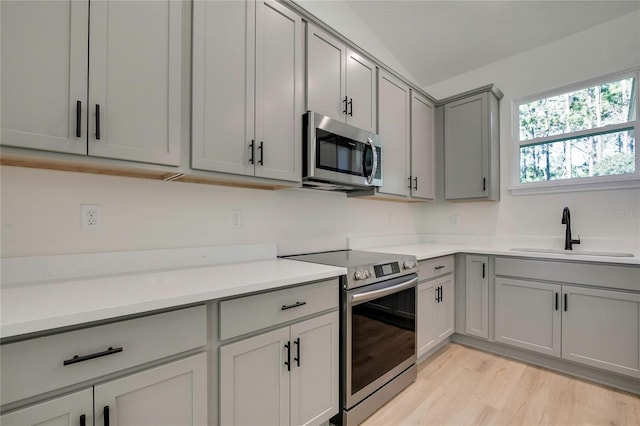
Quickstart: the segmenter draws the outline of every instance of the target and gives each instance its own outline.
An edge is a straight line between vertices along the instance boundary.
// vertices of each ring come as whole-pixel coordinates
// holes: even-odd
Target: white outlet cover
[[[84,231],[97,231],[101,230],[101,205],[91,205],[87,204],[80,206],[80,215],[81,229]]]

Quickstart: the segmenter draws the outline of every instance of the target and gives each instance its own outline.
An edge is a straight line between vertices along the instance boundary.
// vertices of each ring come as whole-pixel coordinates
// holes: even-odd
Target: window
[[[589,189],[635,186],[640,185],[640,156],[636,146],[636,139],[640,131],[640,120],[638,116],[638,71],[604,78],[543,94],[522,99],[514,102],[514,135],[515,143],[513,193],[524,192],[530,188],[537,191]]]

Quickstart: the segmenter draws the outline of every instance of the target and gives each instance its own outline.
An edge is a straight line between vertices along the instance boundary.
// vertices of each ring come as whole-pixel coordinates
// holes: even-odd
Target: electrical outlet
[[[237,228],[241,228],[242,226],[242,210],[240,209],[234,209],[231,211],[231,215],[232,227]]]
[[[457,225],[458,221],[458,215],[456,214],[452,214],[450,218],[451,224],[453,225]]]
[[[101,205],[81,205],[81,217],[80,215],[81,223],[81,229],[84,231],[97,231],[101,230]]]

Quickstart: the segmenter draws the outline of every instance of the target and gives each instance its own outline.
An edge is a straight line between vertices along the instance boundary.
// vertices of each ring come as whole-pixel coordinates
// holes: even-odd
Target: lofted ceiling
[[[423,87],[472,70],[570,35],[640,9],[640,0],[630,1],[579,1],[534,1],[512,0],[491,1],[369,0],[345,0],[348,4],[385,46],[416,80]]]

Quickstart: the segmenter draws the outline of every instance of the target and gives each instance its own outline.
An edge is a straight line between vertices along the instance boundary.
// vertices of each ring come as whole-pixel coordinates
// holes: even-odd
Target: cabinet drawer
[[[640,291],[640,267],[636,265],[617,265],[574,262],[567,262],[552,260],[539,260],[504,257],[495,257],[495,276],[518,277],[536,280],[551,281],[566,283],[572,283],[636,291]]]
[[[1,380],[2,405],[74,384],[93,379],[128,368],[206,345],[207,341],[207,333],[206,306],[195,307],[42,337],[4,345],[0,349],[2,353],[1,364],[2,382]],[[89,356],[95,354],[104,354],[94,358]],[[80,357],[74,360],[75,355]]]
[[[423,261],[420,261],[418,265],[419,271],[419,280],[421,281],[453,272],[454,268],[454,256],[446,256],[437,258]]]
[[[220,302],[220,340],[224,340],[321,312],[327,310],[337,308],[339,303],[339,288],[337,278],[326,281],[233,299]]]

